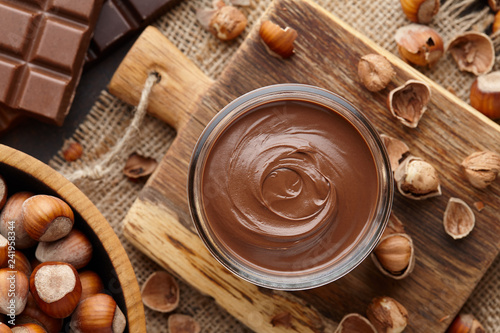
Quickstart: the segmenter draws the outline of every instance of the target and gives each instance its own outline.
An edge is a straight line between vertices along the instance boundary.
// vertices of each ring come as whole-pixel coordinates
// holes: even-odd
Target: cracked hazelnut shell
[[[366,313],[367,317],[376,329],[378,333],[399,333],[404,331],[408,323],[408,313],[405,307],[400,303],[394,299],[386,296],[387,297],[380,297],[374,298],[368,307]]]
[[[413,156],[409,156],[401,163],[394,173],[394,177],[399,191],[403,196],[416,200],[421,200],[441,195],[441,188],[437,171],[432,165],[418,157]]]
[[[464,159],[461,164],[464,169],[465,175],[473,187],[481,189],[485,188],[495,181],[500,170],[500,154],[490,151],[479,151],[473,153]]]
[[[179,287],[177,282],[173,276],[167,272],[163,271],[156,271],[151,274],[144,283],[141,289],[141,293],[144,305],[153,310],[164,313],[170,312],[176,309],[179,303],[180,295]]]
[[[433,17],[438,13],[440,6],[439,0],[400,0],[401,6],[404,13],[409,20],[413,22],[418,23],[426,24],[430,23]]]
[[[383,134],[380,135],[382,140],[387,151],[390,162],[391,168],[393,172],[396,170],[399,165],[401,160],[405,156],[409,153],[409,147],[402,141],[393,137]]]
[[[488,117],[495,120],[500,118],[500,71],[497,71],[479,76],[476,79],[473,83],[470,90],[470,105]]]
[[[454,239],[460,239],[465,237],[473,230],[475,223],[475,216],[472,210],[462,199],[451,197],[448,202],[447,206],[444,213],[443,222],[444,228],[447,234],[451,236]]]
[[[444,53],[444,46],[442,38],[438,32],[434,29],[424,25],[414,23],[409,25],[401,27],[396,31],[395,38],[399,53],[402,59],[411,64],[419,66],[427,66],[432,67],[437,63]]]
[[[344,316],[341,320],[335,332],[333,333],[378,333],[373,325],[368,319],[361,315],[357,313],[351,313]]]
[[[410,236],[405,233],[396,233],[387,235],[382,238],[372,253],[371,257],[376,267],[385,275],[395,279],[402,279],[408,276],[413,270],[415,263],[415,255],[413,242]]]
[[[486,34],[474,31],[468,31],[453,38],[448,45],[447,50],[450,53],[457,64],[460,71],[464,71],[472,73],[476,75],[481,75],[489,72],[493,67],[495,60],[495,52],[493,43],[490,37]]]
[[[369,91],[376,92],[381,90],[385,88],[396,74],[394,69],[392,65],[384,56],[376,54],[368,54],[360,58],[358,65],[358,75],[362,83]]]
[[[426,110],[431,97],[431,91],[429,86],[424,82],[416,80],[409,80],[404,84],[394,89],[388,94],[387,101],[388,107],[392,115],[395,117],[404,125],[411,128],[416,128],[419,122]]]

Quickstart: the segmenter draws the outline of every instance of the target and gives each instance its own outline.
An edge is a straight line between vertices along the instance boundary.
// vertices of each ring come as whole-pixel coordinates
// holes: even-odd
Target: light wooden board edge
[[[137,199],[131,208],[124,221],[124,235],[131,243],[160,265],[174,274],[178,274],[184,281],[198,289],[201,293],[210,295],[221,306],[251,329],[258,332],[333,332],[337,324],[321,315],[302,301],[284,292],[277,292],[269,290],[264,292],[258,287],[232,274],[214,259],[198,236],[178,222],[176,214],[165,207],[161,207],[149,202]],[[287,311],[292,315],[292,329],[281,326],[273,326],[271,321],[274,316]],[[146,223],[140,225],[140,220],[152,220],[157,221],[156,225]],[[149,249],[163,249],[162,255]],[[168,229],[168,234],[158,231]],[[145,244],[144,239],[149,240]]]

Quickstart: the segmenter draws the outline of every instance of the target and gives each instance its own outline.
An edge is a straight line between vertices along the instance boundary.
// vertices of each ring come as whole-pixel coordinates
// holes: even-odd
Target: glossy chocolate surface
[[[19,117],[11,116],[13,112],[40,119],[47,122],[61,125],[70,107],[81,72],[85,54],[101,5],[102,0],[0,0],[0,71],[0,113],[11,115],[0,119],[14,119]],[[0,130],[10,124],[7,120],[0,124]]]
[[[211,233],[223,249],[243,262],[261,270],[286,273],[315,271],[335,263],[356,245],[376,213],[379,189],[376,163],[367,143],[355,127],[339,113],[324,106],[308,102],[290,100],[266,103],[248,111],[229,124],[213,143],[203,168],[201,191],[204,213]]]

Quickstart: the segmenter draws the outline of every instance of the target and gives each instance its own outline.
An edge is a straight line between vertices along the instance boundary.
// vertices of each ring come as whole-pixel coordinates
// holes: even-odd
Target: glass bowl
[[[205,128],[196,145],[190,161],[188,181],[188,201],[193,222],[201,239],[214,257],[231,272],[255,285],[278,290],[304,290],[330,283],[349,273],[369,255],[382,235],[391,212],[393,196],[393,177],[385,147],[377,132],[364,115],[343,98],[322,88],[300,84],[278,84],[257,89],[235,99],[220,111]]]

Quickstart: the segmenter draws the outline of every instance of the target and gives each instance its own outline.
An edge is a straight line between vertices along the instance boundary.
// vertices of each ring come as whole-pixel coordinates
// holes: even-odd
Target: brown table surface
[[[33,119],[28,119],[14,128],[0,136],[0,143],[22,151],[46,163],[59,151],[65,140],[73,136],[74,132],[85,119],[103,89],[105,89],[116,69],[140,33],[137,33],[126,42],[111,53],[104,57],[99,61],[89,66],[85,67],[70,110],[62,126],[49,125]]]

